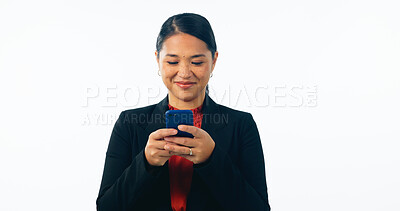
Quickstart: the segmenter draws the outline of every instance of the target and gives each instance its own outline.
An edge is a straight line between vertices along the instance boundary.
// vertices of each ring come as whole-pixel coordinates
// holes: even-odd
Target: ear
[[[216,51],[214,55],[214,58],[212,64],[212,71],[211,72],[214,70],[218,56],[218,51]]]
[[[159,59],[157,50],[156,49],[155,54],[156,60],[159,68],[160,68]]]

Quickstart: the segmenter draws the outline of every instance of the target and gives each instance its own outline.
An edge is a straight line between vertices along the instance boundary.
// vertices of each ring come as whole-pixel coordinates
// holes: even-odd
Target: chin
[[[191,91],[176,91],[172,93],[179,99],[183,101],[190,101],[196,98],[199,94],[195,92]]]

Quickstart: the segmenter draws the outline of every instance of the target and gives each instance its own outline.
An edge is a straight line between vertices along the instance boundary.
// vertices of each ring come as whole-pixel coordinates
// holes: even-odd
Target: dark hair
[[[158,53],[157,56],[159,56],[159,52],[161,51],[164,41],[168,38],[176,34],[180,33],[184,33],[189,34],[201,40],[206,43],[207,47],[211,52],[212,57],[214,60],[214,55],[217,50],[217,47],[214,34],[210,24],[206,18],[198,14],[190,13],[182,13],[170,17],[164,22],[157,38],[156,49]],[[208,83],[206,89],[206,93],[208,93]]]

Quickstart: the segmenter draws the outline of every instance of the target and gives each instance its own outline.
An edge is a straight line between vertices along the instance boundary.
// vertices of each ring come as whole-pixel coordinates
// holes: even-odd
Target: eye
[[[192,62],[192,64],[196,65],[200,65],[204,62]]]
[[[177,64],[179,63],[177,62],[170,62],[168,61],[167,63],[172,65]]]

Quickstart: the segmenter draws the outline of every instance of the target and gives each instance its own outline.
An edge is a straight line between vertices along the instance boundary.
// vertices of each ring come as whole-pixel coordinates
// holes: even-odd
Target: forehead
[[[211,52],[209,51],[205,42],[191,35],[182,33],[180,33],[172,36],[168,38],[164,41],[162,49],[160,53],[162,56],[171,55],[175,55],[178,57],[190,57],[194,55],[203,54],[207,56],[211,56]]]

